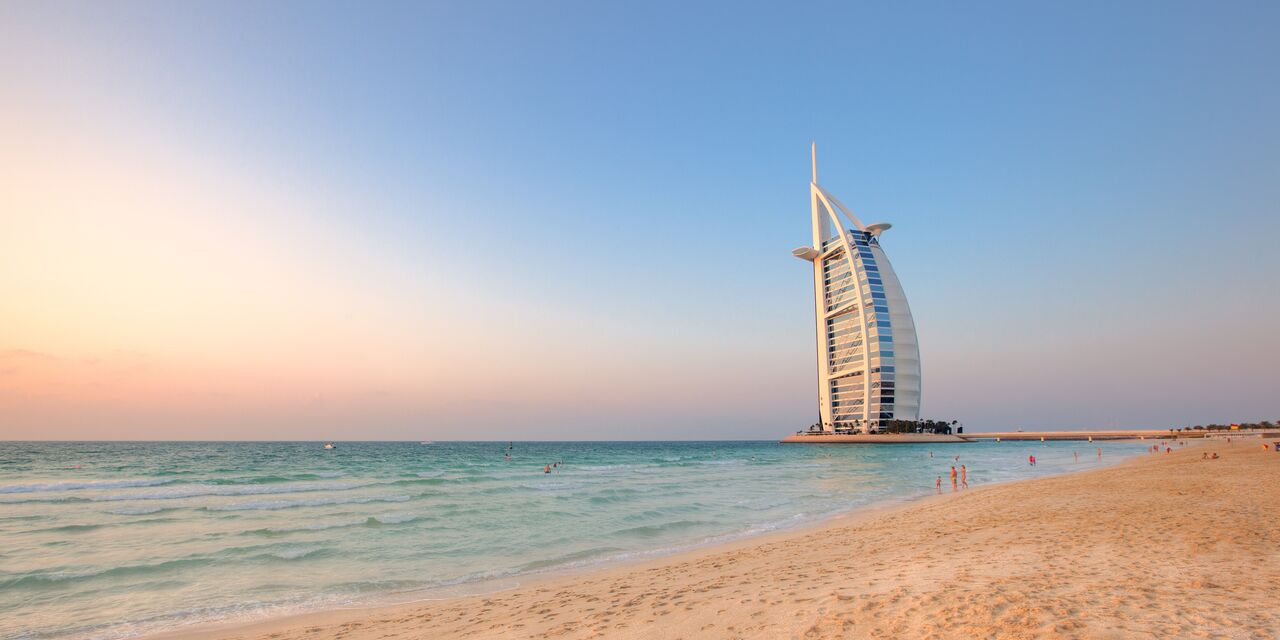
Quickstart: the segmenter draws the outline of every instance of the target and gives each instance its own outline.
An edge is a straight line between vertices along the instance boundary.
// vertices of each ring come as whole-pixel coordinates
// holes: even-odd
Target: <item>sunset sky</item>
[[[923,359],[923,416],[959,420],[972,428],[1156,427],[1280,418],[1280,5],[1272,2],[789,4],[648,2],[254,3],[0,3],[0,439],[561,439],[776,438],[816,420],[811,271],[788,252],[809,240],[809,140],[817,140],[820,181],[866,221],[894,223],[882,239],[914,310]]]

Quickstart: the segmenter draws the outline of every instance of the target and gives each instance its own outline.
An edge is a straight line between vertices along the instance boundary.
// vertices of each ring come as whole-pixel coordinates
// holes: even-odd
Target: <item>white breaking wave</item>
[[[93,489],[107,489],[156,486],[172,483],[175,479],[127,479],[125,480],[72,481],[60,482],[20,484],[0,486],[0,494],[14,493],[56,492]]]
[[[194,485],[151,491],[141,491],[124,494],[115,494],[91,497],[95,501],[156,500],[176,499],[206,496],[235,496],[279,494],[322,491],[343,491],[357,488],[364,485],[352,483],[317,482],[291,485]]]
[[[270,553],[271,555],[282,559],[290,560],[298,559],[312,554],[321,550],[321,547],[306,547],[302,548],[290,548]]]
[[[165,507],[157,506],[153,507],[144,507],[122,508],[109,510],[108,513],[119,515],[144,515],[156,513],[165,510]]]
[[[374,520],[382,524],[396,524],[410,522],[420,517],[418,515],[410,514],[384,514],[370,517]]]
[[[283,500],[241,503],[226,505],[205,506],[207,511],[270,510],[285,509],[289,508],[347,504],[361,504],[375,502],[402,502],[410,500],[410,496],[402,495],[395,495],[391,496],[379,496],[301,500]]]
[[[283,534],[310,531],[321,531],[330,529],[350,527],[367,524],[367,518],[365,519],[350,520],[338,522],[318,523],[296,527],[272,527],[248,533],[264,532],[274,534]]]

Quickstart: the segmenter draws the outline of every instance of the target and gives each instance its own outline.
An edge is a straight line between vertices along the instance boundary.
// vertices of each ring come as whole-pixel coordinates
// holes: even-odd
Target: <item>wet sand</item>
[[[620,638],[624,639],[769,638],[1280,638],[1280,454],[1262,450],[1259,439],[1206,442],[1148,455],[1102,470],[970,489],[884,509],[862,511],[810,528],[595,572],[545,578],[499,593],[378,608],[308,614],[240,627],[189,632],[167,637],[291,640],[403,638]],[[1200,459],[1205,452],[1219,452],[1219,460]]]

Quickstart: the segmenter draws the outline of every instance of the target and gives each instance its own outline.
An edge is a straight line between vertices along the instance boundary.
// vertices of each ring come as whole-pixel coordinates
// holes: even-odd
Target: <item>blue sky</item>
[[[0,311],[19,320],[0,332],[0,354],[42,354],[57,362],[142,357],[159,380],[189,380],[186,387],[76,373],[70,366],[0,378],[0,403],[13,437],[159,433],[181,420],[180,437],[309,437],[319,427],[332,437],[775,437],[813,421],[811,293],[805,267],[788,252],[808,239],[808,144],[817,140],[820,181],[865,220],[893,222],[883,241],[915,310],[924,366],[923,413],[983,428],[1158,426],[1280,418],[1276,238],[1280,236],[1280,87],[1279,7],[1272,3],[726,3],[430,3],[424,4],[8,3],[0,11],[0,114],[16,144],[0,158],[35,177],[14,182],[0,212],[12,248],[46,247],[0,263],[0,281],[15,290]],[[101,175],[103,166],[121,172],[111,183],[154,213],[108,212],[97,196],[60,206],[60,229],[119,228],[127,256],[176,247],[135,271],[114,271],[112,253],[73,268],[54,290],[36,276],[78,248],[55,230],[33,231],[66,194],[93,194],[76,175]],[[137,279],[154,269],[186,282],[187,268],[219,309],[186,316],[156,293],[183,287]],[[198,401],[158,402],[217,386],[223,414]],[[218,229],[179,241],[145,221],[160,219],[180,229]],[[246,391],[266,369],[283,388],[260,398]],[[210,321],[234,308],[256,309],[262,318]],[[159,332],[129,329],[163,311]],[[99,397],[76,386],[117,389]]]

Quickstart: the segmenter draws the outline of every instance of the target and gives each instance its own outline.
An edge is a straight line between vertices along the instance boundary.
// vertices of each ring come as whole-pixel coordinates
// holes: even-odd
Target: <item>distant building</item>
[[[813,245],[794,249],[794,256],[812,263],[814,280],[820,425],[824,432],[844,431],[871,432],[892,419],[919,420],[921,392],[920,357],[915,327],[905,295],[878,239],[891,225],[886,222],[865,226],[841,202],[817,184],[816,146],[813,150],[813,180],[810,187]]]

